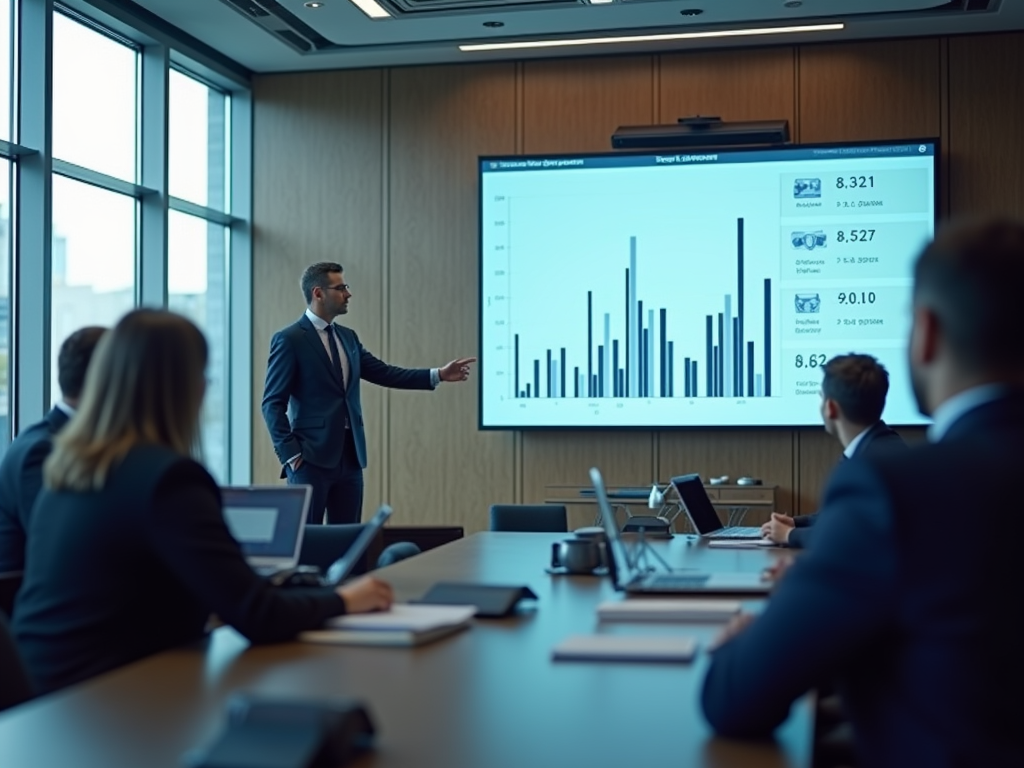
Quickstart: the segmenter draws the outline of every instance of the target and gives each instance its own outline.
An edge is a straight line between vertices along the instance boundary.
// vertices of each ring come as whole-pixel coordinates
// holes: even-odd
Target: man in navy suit
[[[1018,692],[1024,688],[1024,654],[1020,653],[1024,606],[1019,594],[1018,537],[1002,532],[1018,526],[1019,475],[1024,462],[1024,336],[1019,329],[1019,291],[1024,282],[1024,224],[998,219],[946,229],[924,251],[916,265],[909,357],[914,391],[922,411],[933,418],[928,444],[884,457],[866,455],[840,464],[826,489],[814,543],[785,573],[760,618],[745,616],[731,623],[711,659],[702,694],[703,711],[716,732],[729,737],[764,738],[786,719],[794,701],[819,685],[835,681],[852,725],[861,764],[875,768],[981,766],[996,768],[1024,766],[1024,741],[1018,732],[1024,712]],[[991,533],[964,537],[966,518],[992,527]]]
[[[58,354],[58,381],[62,398],[49,412],[42,421],[25,428],[9,446],[0,465],[0,573],[22,571],[24,566],[25,540],[30,512],[42,487],[42,466],[52,449],[52,439],[64,426],[77,409],[88,366],[98,343],[106,329],[101,327],[84,327],[70,335],[63,343]]]
[[[889,374],[873,355],[851,354],[835,356],[823,366],[823,377],[821,389],[821,414],[825,430],[843,445],[843,460],[868,453],[899,451],[906,447],[901,437],[881,419],[889,387]],[[784,544],[794,548],[804,548],[809,544],[818,515],[814,514],[795,517],[773,512],[772,519],[762,526],[762,534],[779,544]]]
[[[436,369],[408,369],[387,365],[366,350],[353,330],[333,323],[336,317],[346,314],[352,294],[339,263],[321,262],[306,268],[299,282],[308,308],[300,320],[276,333],[271,340],[262,409],[283,473],[290,484],[307,484],[313,487],[309,522],[321,522],[325,508],[328,524],[358,523],[361,517],[366,447],[359,386],[361,378],[383,387],[431,390],[443,381],[466,381],[475,358],[460,358]]]

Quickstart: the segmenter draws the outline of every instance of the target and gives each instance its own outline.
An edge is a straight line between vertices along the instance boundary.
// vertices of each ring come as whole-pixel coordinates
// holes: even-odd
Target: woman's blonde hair
[[[54,449],[44,466],[44,481],[52,489],[82,491],[102,489],[113,466],[138,444],[162,445],[184,455],[199,456],[199,420],[205,388],[205,371],[208,351],[205,337],[194,324],[182,316],[162,310],[142,309],[129,312],[102,338],[90,363],[77,413],[54,441]]]

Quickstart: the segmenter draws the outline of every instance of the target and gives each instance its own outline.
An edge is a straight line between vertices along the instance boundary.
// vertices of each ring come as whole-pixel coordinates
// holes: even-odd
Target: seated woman
[[[24,584],[15,604],[13,632],[38,694],[51,691],[201,637],[212,613],[255,643],[286,641],[338,614],[387,609],[391,602],[391,586],[368,576],[339,588],[275,589],[252,571],[224,522],[218,485],[194,458],[199,443],[201,407],[206,385],[207,344],[201,332],[187,319],[166,311],[138,310],[128,314],[101,341],[89,369],[79,411],[56,440],[54,450],[44,466],[44,487],[29,526]]]

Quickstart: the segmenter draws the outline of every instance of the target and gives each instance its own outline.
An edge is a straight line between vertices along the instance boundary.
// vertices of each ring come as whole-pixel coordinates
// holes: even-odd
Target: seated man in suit
[[[851,354],[835,356],[823,366],[823,378],[821,388],[821,414],[826,432],[836,437],[843,447],[843,460],[873,452],[900,450],[906,447],[901,437],[881,420],[889,387],[889,374],[873,355]],[[774,513],[771,520],[762,526],[762,534],[776,543],[802,549],[808,545],[818,514],[795,517]]]
[[[1024,626],[1024,605],[1019,596],[1018,542],[996,531],[1017,524],[1017,479],[1024,462],[1024,334],[1020,334],[1017,294],[1024,283],[1024,224],[1000,219],[947,228],[924,251],[916,265],[909,356],[913,388],[921,410],[933,418],[928,444],[883,457],[869,455],[840,464],[825,490],[814,545],[791,566],[759,617],[744,616],[729,625],[711,659],[701,697],[704,714],[718,734],[736,738],[767,738],[787,717],[793,702],[823,682],[835,681],[852,725],[861,765],[877,768],[980,766],[999,768],[1024,765],[1024,743],[1017,729],[1024,713],[1019,697],[1006,694],[1024,687],[1024,664],[1018,627]],[[983,512],[994,527],[993,535],[970,539],[950,537],[962,528],[965,514]]]
[[[77,408],[87,369],[97,344],[106,329],[101,327],[85,327],[73,333],[63,342],[58,355],[58,380],[62,397],[43,420],[22,430],[9,447],[0,464],[0,573],[22,571],[24,564],[25,540],[29,515],[42,486],[42,465],[52,449],[52,438],[66,424]]]

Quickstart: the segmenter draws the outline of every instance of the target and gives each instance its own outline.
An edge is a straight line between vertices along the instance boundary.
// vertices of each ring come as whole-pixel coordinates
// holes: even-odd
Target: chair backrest
[[[15,596],[22,583],[23,577],[23,571],[0,573],[0,613],[9,619],[13,614],[13,608]]]
[[[19,704],[32,698],[32,691],[28,676],[9,630],[6,616],[0,613],[0,711]]]
[[[528,532],[568,532],[567,512],[565,505],[509,505],[495,504],[490,507],[490,530],[495,531]]]
[[[324,574],[331,565],[347,551],[364,528],[363,524],[327,525],[310,524],[306,525],[299,558],[299,564],[317,566]],[[376,555],[371,547],[359,560],[350,575],[361,575],[370,570],[369,563],[374,562]]]

